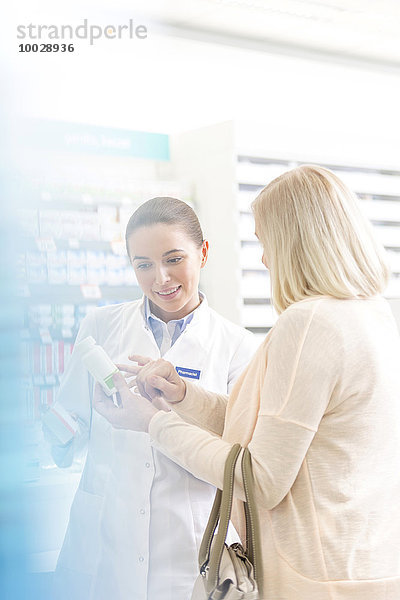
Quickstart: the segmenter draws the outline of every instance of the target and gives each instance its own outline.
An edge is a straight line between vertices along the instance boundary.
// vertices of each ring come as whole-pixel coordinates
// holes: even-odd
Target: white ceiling
[[[378,67],[400,68],[400,0],[116,0],[113,9],[120,7],[125,11],[141,15],[142,20],[147,18],[154,26],[158,25],[172,34],[247,47],[253,47],[286,54],[316,55],[320,58],[356,61]]]

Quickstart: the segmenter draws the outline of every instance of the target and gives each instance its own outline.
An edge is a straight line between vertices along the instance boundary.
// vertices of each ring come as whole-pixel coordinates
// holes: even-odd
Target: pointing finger
[[[117,363],[116,365],[120,371],[133,374],[137,374],[140,370],[141,368],[138,364],[137,366],[133,365],[121,364]]]
[[[138,363],[138,366],[143,366],[153,361],[151,358],[136,354],[133,354],[128,356],[129,360],[131,360]]]

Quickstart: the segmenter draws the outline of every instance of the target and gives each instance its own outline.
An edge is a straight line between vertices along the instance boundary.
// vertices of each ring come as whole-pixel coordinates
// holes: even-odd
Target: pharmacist
[[[61,385],[55,409],[73,419],[79,429],[67,444],[53,443],[53,456],[59,466],[69,466],[77,449],[88,440],[88,453],[81,481],[72,506],[69,525],[56,570],[54,597],[58,600],[188,600],[197,574],[197,554],[214,496],[214,488],[195,477],[151,447],[148,434],[115,429],[91,407],[94,383],[83,364],[76,346]],[[173,198],[155,198],[140,206],[130,219],[126,232],[127,250],[144,296],[142,300],[94,309],[83,321],[76,342],[91,335],[115,363],[135,367],[128,357],[137,354],[154,359],[161,356],[174,364],[179,374],[214,392],[227,393],[254,353],[256,346],[254,336],[220,316],[208,306],[206,298],[198,290],[200,272],[207,262],[208,248],[195,213],[187,204]],[[55,441],[55,434],[47,430],[47,435]]]

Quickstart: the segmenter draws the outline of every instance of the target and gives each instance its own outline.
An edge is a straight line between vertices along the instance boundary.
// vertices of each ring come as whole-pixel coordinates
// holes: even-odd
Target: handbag
[[[240,543],[235,543],[228,547],[225,542],[231,514],[233,494],[235,466],[242,448],[239,444],[234,444],[227,458],[224,471],[223,490],[217,490],[214,502],[199,551],[199,560],[200,574],[196,580],[192,594],[191,600],[257,600],[261,599],[260,592],[261,567],[260,560],[260,536],[257,515],[254,500],[254,487],[250,451],[246,447],[243,452],[241,468],[246,500],[244,505],[246,528],[246,551]]]

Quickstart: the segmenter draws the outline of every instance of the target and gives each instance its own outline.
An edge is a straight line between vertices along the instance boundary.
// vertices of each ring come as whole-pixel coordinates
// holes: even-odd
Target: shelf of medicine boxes
[[[300,164],[296,162],[248,157],[238,157],[237,167],[239,224],[241,250],[242,313],[244,326],[256,333],[263,334],[273,325],[277,317],[270,303],[270,283],[268,274],[261,262],[262,249],[254,234],[254,223],[250,206],[260,190],[270,181],[289,169]],[[325,165],[336,173],[358,196],[363,210],[372,223],[376,234],[386,248],[391,266],[392,274],[386,293],[387,298],[400,298],[400,172],[357,168],[333,165]]]
[[[141,295],[133,270],[126,255],[122,242],[115,243],[101,240],[84,241],[75,239],[71,240],[35,239],[26,239],[24,252],[19,255],[20,295],[24,303],[59,303],[61,299],[65,303],[77,304],[99,302],[119,302],[136,299]]]
[[[19,256],[20,285],[20,295],[27,304],[43,302],[54,303],[62,302],[75,304],[97,302],[124,301],[138,298],[140,293],[133,270],[126,254],[123,238],[126,223],[136,206],[131,205],[93,205],[85,206],[81,204],[56,202],[54,206],[48,202],[39,202],[39,208],[20,210],[21,229],[24,240],[24,252]]]
[[[142,294],[127,256],[122,239],[126,223],[136,206],[131,205],[95,205],[87,206],[77,203],[57,202],[53,205],[41,201],[38,208],[20,211],[20,220],[24,246],[19,257],[20,294],[24,307],[24,327],[21,332],[21,345],[25,376],[23,380],[28,421],[39,421],[42,410],[53,403],[60,380],[72,350],[74,340],[82,319],[95,306],[138,299]]]

